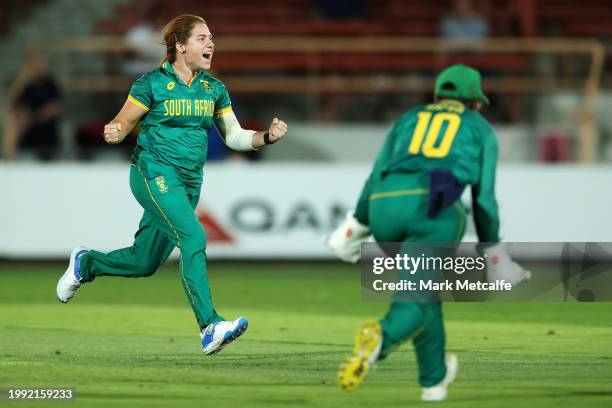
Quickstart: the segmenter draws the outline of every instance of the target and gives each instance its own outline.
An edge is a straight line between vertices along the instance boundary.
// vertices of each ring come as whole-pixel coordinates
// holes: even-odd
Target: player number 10
[[[430,158],[441,158],[447,156],[451,147],[460,125],[461,119],[459,115],[452,113],[444,112],[435,114],[431,121],[432,112],[424,111],[418,113],[418,121],[415,129],[408,149],[409,153],[417,155],[421,150],[424,156]],[[444,121],[448,123],[440,143],[437,147],[436,145]],[[430,128],[425,136],[425,134],[428,127]]]

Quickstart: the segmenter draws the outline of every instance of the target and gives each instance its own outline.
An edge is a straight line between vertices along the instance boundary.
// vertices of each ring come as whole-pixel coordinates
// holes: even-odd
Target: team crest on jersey
[[[212,89],[209,85],[208,81],[204,80],[200,80],[200,82],[203,87],[207,92],[212,91]]]
[[[171,90],[175,87],[176,83],[173,81],[172,81],[168,83],[166,88],[168,89],[166,90]]]
[[[155,182],[158,188],[161,193],[165,193],[168,191],[168,187],[163,176],[158,176],[156,177],[155,178]]]

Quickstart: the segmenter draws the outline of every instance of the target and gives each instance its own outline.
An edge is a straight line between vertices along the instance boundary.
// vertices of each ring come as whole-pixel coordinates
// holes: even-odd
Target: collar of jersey
[[[459,105],[465,107],[465,104],[462,102],[458,100],[448,99],[442,99],[438,101],[438,103],[443,104],[455,105]]]
[[[176,83],[179,83],[185,85],[185,83],[179,78],[174,69],[172,65],[169,61],[165,61],[161,64],[161,68],[163,69],[171,76],[176,80]],[[191,87],[192,83],[194,82],[196,78],[200,77],[201,75],[204,71],[202,70],[198,70],[192,77],[187,85],[189,87]]]

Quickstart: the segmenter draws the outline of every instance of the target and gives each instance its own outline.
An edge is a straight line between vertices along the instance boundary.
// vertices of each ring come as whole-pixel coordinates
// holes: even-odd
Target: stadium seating
[[[435,1],[430,4],[412,1],[369,2],[368,18],[343,20],[328,20],[317,15],[314,1],[294,0],[280,1],[264,0],[255,4],[249,1],[240,0],[227,4],[205,4],[195,1],[181,2],[181,10],[203,15],[211,24],[211,28],[217,37],[234,35],[267,36],[332,36],[350,38],[362,36],[392,36],[435,37],[438,32],[438,20],[448,7],[446,1]],[[341,55],[321,54],[315,67],[319,73],[358,72],[362,73],[388,71],[397,72],[404,70],[429,70],[439,64],[439,57],[432,53],[402,54],[377,53],[364,60],[361,53],[342,53]],[[307,54],[290,52],[278,53],[261,58],[247,53],[224,51],[223,55],[215,60],[215,69],[222,72],[281,70],[286,71],[312,71],[312,58]],[[470,55],[461,60],[484,70],[523,71],[529,66],[529,60],[526,56],[502,54],[486,56]],[[99,33],[121,35],[134,25],[145,8],[142,2],[135,2],[130,4],[117,6],[116,16],[123,17],[99,22],[96,27]],[[509,25],[510,12],[507,7],[490,11],[490,19],[505,20],[504,24],[493,24],[493,35],[504,35],[508,33],[497,29]],[[176,14],[178,6],[169,4],[160,9],[167,20]]]
[[[46,2],[48,0],[4,0],[1,2],[2,10],[0,13],[0,36],[7,33],[13,24],[26,16],[36,7]]]
[[[287,0],[283,1],[265,0],[255,3],[244,0],[237,0],[230,3],[204,3],[192,0],[185,0],[177,3],[162,2],[158,9],[166,20],[180,12],[186,11],[204,16],[208,20],[215,35],[220,36],[248,35],[253,36],[332,36],[352,38],[362,36],[397,36],[432,37],[437,35],[440,17],[447,13],[452,3],[448,0],[436,0],[426,3],[414,0],[378,1],[369,1],[367,15],[360,19],[336,20],[326,19],[318,15],[314,0]],[[612,35],[612,25],[608,24],[612,16],[612,10],[606,0],[585,0],[580,2],[544,0],[536,3],[535,12],[540,20],[554,24],[559,35],[567,34],[589,36]],[[324,54],[317,69],[323,71],[348,70],[361,72],[386,70],[395,71],[406,69],[424,69],[432,67],[433,55],[405,55],[399,56],[377,55],[372,59],[354,64],[360,56],[343,54],[341,58]],[[264,59],[251,58],[243,53],[224,52],[223,58],[216,59],[216,68],[221,71],[258,70],[276,69],[289,70],[310,69],[309,58],[303,54],[297,55],[288,52]],[[521,15],[518,2],[504,1],[493,6],[485,2],[477,3],[480,12],[489,20],[492,36],[506,36],[520,34],[519,30]],[[134,25],[145,11],[147,2],[134,2],[117,6],[113,18],[99,22],[96,27],[97,33],[121,35]],[[508,54],[483,58],[476,56],[470,57],[470,63],[484,70],[504,70],[519,71],[528,67],[529,62],[525,57],[516,55],[512,59]]]
[[[246,0],[235,0],[230,3],[205,3],[195,0],[155,3],[163,21],[167,21],[175,15],[186,12],[201,15],[206,18],[217,39],[236,36],[276,38],[297,37],[306,38],[330,38],[351,39],[363,37],[394,37],[429,38],[438,36],[440,19],[451,10],[452,0],[434,0],[427,2],[408,0],[366,1],[366,11],[361,18],[335,19],[325,18],[317,7],[315,0],[263,0],[256,3]],[[223,77],[249,74],[310,76],[359,75],[365,76],[385,73],[391,75],[416,74],[423,78],[429,78],[444,65],[461,62],[482,70],[485,78],[520,77],[532,72],[536,62],[532,55],[520,53],[502,53],[454,52],[443,54],[432,51],[410,52],[369,52],[366,59],[361,52],[282,51],[262,53],[223,49],[214,62],[215,72]],[[551,36],[580,36],[609,37],[612,33],[612,11],[607,0],[583,0],[579,2],[568,0],[515,1],[500,0],[495,2],[475,1],[478,12],[489,21],[490,37]],[[118,5],[112,19],[99,21],[95,28],[99,34],[121,36],[139,21],[150,2],[134,2]],[[521,105],[516,97],[522,90],[507,88],[499,93],[511,96],[508,109],[513,112],[521,111]],[[511,113],[508,117],[518,118],[518,113]],[[241,92],[240,87],[233,87],[234,92]],[[524,12],[524,7],[530,7],[529,13]]]

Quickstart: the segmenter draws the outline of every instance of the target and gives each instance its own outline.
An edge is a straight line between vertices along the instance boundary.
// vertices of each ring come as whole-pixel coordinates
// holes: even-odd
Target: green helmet
[[[435,83],[435,96],[441,98],[447,98],[465,100],[479,100],[489,105],[489,101],[483,92],[481,86],[481,75],[477,70],[462,64],[457,64],[446,68],[438,76]]]

